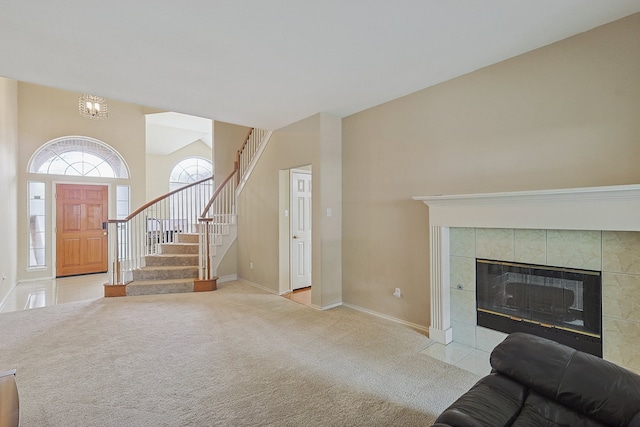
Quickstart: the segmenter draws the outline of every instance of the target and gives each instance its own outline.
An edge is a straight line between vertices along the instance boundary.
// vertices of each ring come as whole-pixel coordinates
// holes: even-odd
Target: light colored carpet
[[[424,336],[404,326],[343,307],[322,312],[238,282],[222,284],[216,292],[96,299],[19,312],[0,314],[0,369],[16,368],[23,427],[68,426],[428,426],[440,412],[479,379],[476,375],[418,353],[431,342]]]

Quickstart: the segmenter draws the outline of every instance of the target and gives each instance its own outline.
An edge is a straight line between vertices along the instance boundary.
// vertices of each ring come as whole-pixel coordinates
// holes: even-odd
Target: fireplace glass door
[[[476,286],[478,325],[509,333],[517,331],[524,331],[547,337],[551,335],[567,337],[555,341],[566,341],[583,340],[600,343],[601,334],[601,272],[478,259],[476,259]]]

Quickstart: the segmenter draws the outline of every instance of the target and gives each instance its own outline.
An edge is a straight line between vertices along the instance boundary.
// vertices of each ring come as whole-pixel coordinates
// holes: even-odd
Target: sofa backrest
[[[611,426],[628,426],[640,420],[640,376],[612,363],[547,339],[523,333],[512,333],[491,352],[490,362],[494,370],[509,377],[535,391],[589,417]]]

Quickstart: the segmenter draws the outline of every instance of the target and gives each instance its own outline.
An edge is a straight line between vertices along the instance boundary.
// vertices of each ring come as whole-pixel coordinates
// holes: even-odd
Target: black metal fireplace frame
[[[506,333],[524,332],[550,339],[569,346],[578,350],[602,357],[602,339],[601,334],[602,326],[600,322],[598,333],[580,332],[542,321],[537,321],[517,316],[513,316],[481,307],[479,300],[481,292],[476,288],[476,303],[477,325]],[[536,269],[548,269],[552,267],[520,263],[508,263],[498,260],[476,259],[476,281],[478,281],[479,271],[479,263],[494,263],[504,265],[511,265]],[[582,271],[588,274],[597,276],[600,281],[600,309],[598,314],[601,322],[601,273],[587,270],[580,270],[570,269],[574,271]]]

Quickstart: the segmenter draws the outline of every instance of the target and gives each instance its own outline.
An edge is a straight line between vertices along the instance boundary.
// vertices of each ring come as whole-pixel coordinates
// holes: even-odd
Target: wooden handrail
[[[255,129],[256,128],[250,128],[242,146],[238,152],[238,153],[242,153],[248,143],[252,133]]]
[[[158,197],[146,203],[140,207],[123,219],[110,219],[106,222],[111,223],[123,223],[129,221],[141,212],[149,207],[154,204],[158,203],[158,202],[171,196],[176,193],[188,188],[204,183],[209,180],[213,180],[213,176],[206,178],[187,185],[179,188],[168,193]]]
[[[216,188],[199,216],[197,210],[205,201],[212,188],[209,184],[214,176],[187,185],[147,202],[123,219],[111,219],[107,221],[109,240],[113,250],[113,260],[110,265],[110,282],[121,284],[132,279],[134,270],[141,268],[145,265],[144,256],[158,254],[158,246],[163,243],[172,242],[175,233],[192,233],[196,230],[199,235],[199,278],[211,279],[213,264],[211,250],[213,244],[219,245],[229,226],[235,224],[236,212],[237,182],[231,180],[251,170],[253,158],[268,132],[254,128],[250,128],[244,141],[239,150],[232,170]],[[159,222],[150,225],[151,218]],[[179,224],[180,229],[175,229],[173,223]],[[159,215],[161,219],[149,217]],[[193,203],[197,198],[197,206]]]
[[[219,194],[223,189],[226,184],[234,177],[238,170],[238,165],[236,164],[234,169],[216,189],[209,201],[203,210],[198,221],[202,221],[207,220],[205,216],[207,212]]]

